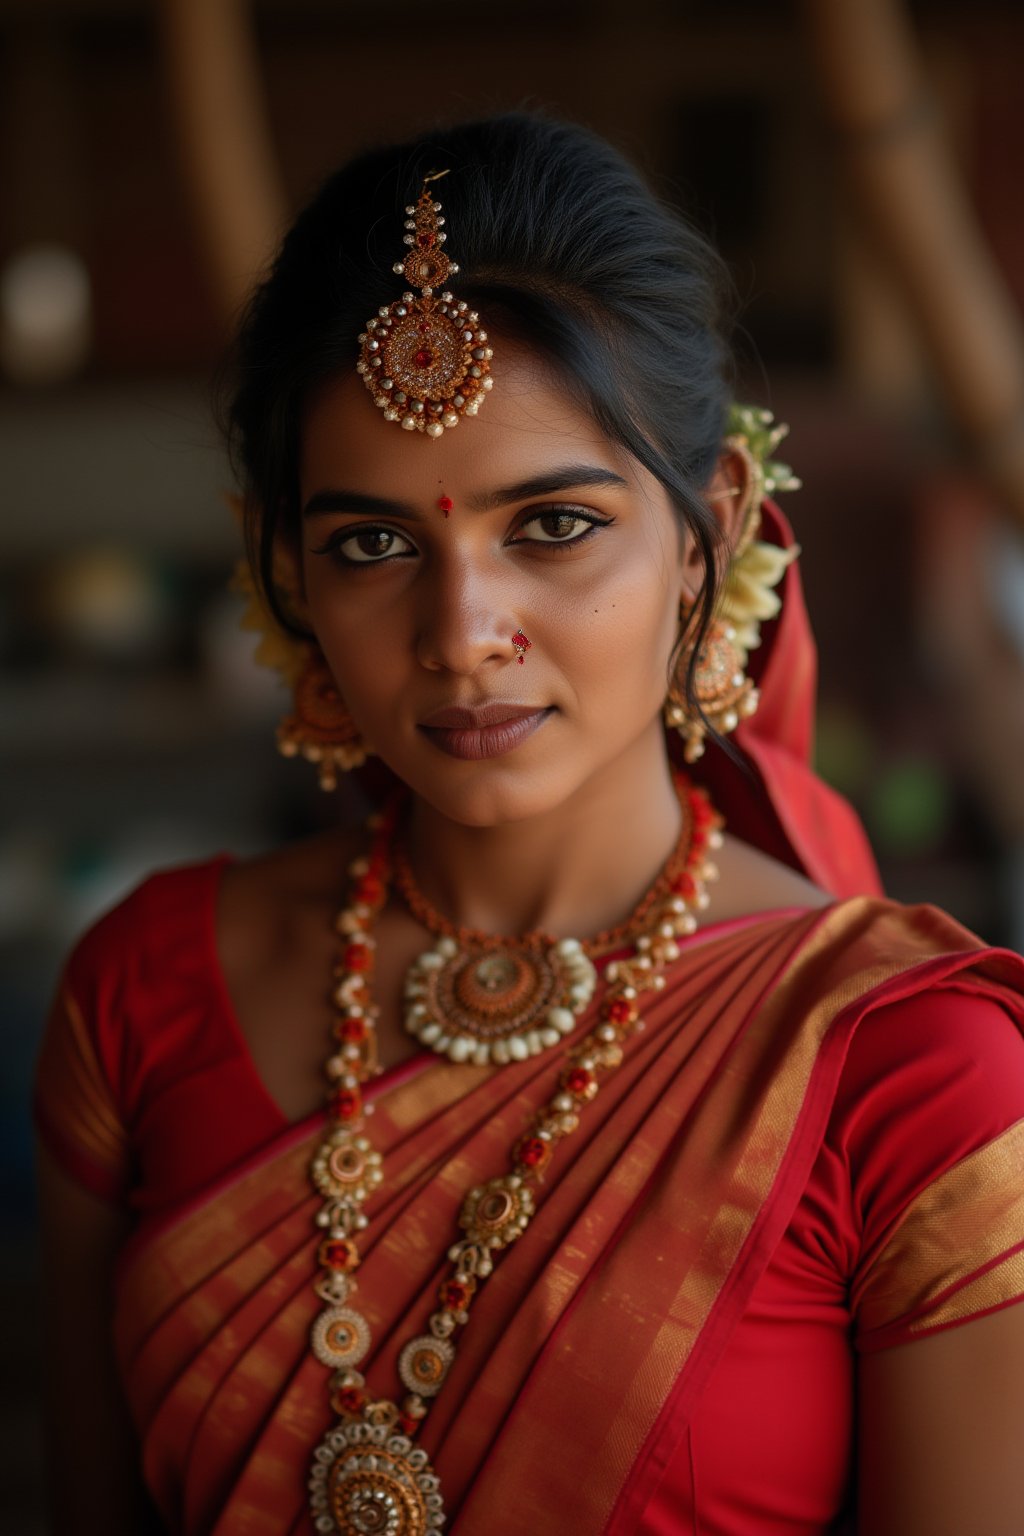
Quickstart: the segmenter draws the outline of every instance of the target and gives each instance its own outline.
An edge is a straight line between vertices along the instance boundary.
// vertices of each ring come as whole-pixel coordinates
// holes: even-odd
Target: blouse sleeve
[[[33,1112],[37,1133],[66,1174],[80,1185],[111,1204],[127,1205],[136,1169],[132,1129],[138,1115],[139,1089],[147,1070],[144,1022],[148,996],[141,982],[152,971],[156,988],[166,988],[168,970],[158,949],[154,960],[154,937],[168,928],[167,875],[150,876],[91,926],[76,943],[66,963],[44,1033],[35,1073]]]
[[[960,1324],[1024,1298],[1024,1022],[1019,998],[1004,1000],[949,984],[884,1007],[863,1020],[852,1044],[837,1106],[838,1141],[849,1172],[856,1243],[850,1280],[855,1344],[863,1353],[882,1349]]]
[[[124,1204],[129,1180],[129,1140],[110,1079],[101,1059],[95,1026],[74,993],[69,965],[51,1009],[36,1066],[32,1114],[40,1137],[68,1177],[109,1203]]]

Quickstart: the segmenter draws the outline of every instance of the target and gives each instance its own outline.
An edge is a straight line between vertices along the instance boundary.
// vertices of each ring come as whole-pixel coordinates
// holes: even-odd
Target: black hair
[[[331,176],[288,231],[276,260],[243,313],[233,360],[225,426],[245,499],[247,548],[255,577],[280,624],[297,629],[272,581],[274,542],[281,533],[296,537],[299,517],[299,454],[303,412],[325,381],[355,367],[358,335],[368,317],[398,296],[402,283],[392,268],[400,254],[406,205],[416,200],[425,174],[448,169],[439,189],[458,273],[451,286],[494,326],[499,313],[515,335],[552,361],[575,399],[609,438],[622,446],[664,485],[680,523],[691,531],[704,562],[706,581],[688,629],[695,637],[694,658],[713,615],[720,577],[721,539],[717,522],[702,496],[719,452],[731,390],[724,321],[731,292],[722,262],[702,235],[680,215],[657,199],[631,164],[603,139],[580,127],[533,113],[515,112],[431,132],[414,142],[365,152]],[[692,700],[692,660],[686,691]]]

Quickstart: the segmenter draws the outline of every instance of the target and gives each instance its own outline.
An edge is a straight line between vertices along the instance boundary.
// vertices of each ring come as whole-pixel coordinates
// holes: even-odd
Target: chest
[[[332,1049],[332,1024],[336,1015],[331,999],[341,947],[330,922],[319,916],[307,922],[291,924],[280,940],[261,953],[258,949],[226,979],[231,1002],[254,1072],[287,1121],[297,1123],[323,1106],[325,1087],[324,1065]],[[403,1025],[403,989],[406,970],[424,947],[422,936],[397,913],[393,919],[386,914],[378,929],[375,969],[370,984],[377,1013],[376,1028],[379,1062],[384,1071],[412,1057],[422,1049]]]

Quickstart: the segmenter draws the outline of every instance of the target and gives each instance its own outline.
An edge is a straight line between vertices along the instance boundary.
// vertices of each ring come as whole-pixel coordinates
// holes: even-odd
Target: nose
[[[419,663],[428,670],[470,676],[489,663],[499,664],[514,660],[518,654],[512,640],[523,620],[509,602],[508,581],[497,570],[484,570],[466,560],[457,560],[435,569],[421,587],[417,629],[416,652]]]

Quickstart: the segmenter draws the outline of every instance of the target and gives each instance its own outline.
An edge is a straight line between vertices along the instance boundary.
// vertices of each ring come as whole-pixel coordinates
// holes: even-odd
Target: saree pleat
[[[823,1134],[848,1040],[865,1007],[977,962],[972,939],[940,915],[860,899],[795,918],[774,916],[691,946],[644,1008],[646,1026],[558,1152],[527,1235],[505,1252],[474,1303],[452,1369],[421,1436],[442,1480],[450,1522],[469,1534],[547,1536],[570,1528],[579,1536],[632,1530],[651,1487],[677,1449],[699,1392],[794,1210]],[[310,1531],[304,1483],[312,1449],[328,1426],[327,1371],[308,1352],[309,1329],[316,1314],[314,1197],[306,1170],[324,1123],[317,1118],[287,1135],[193,1209],[136,1243],[120,1270],[116,1325],[119,1359],[142,1440],[147,1479],[172,1528],[191,1536]],[[375,1393],[394,1395],[399,1349],[427,1324],[467,1190],[507,1168],[510,1148],[557,1086],[559,1062],[545,1055],[501,1069],[432,1064],[376,1097],[368,1131],[385,1158],[385,1184],[368,1205],[357,1303],[371,1327],[375,1349],[361,1367]],[[1003,974],[994,959],[985,973],[997,991]]]

